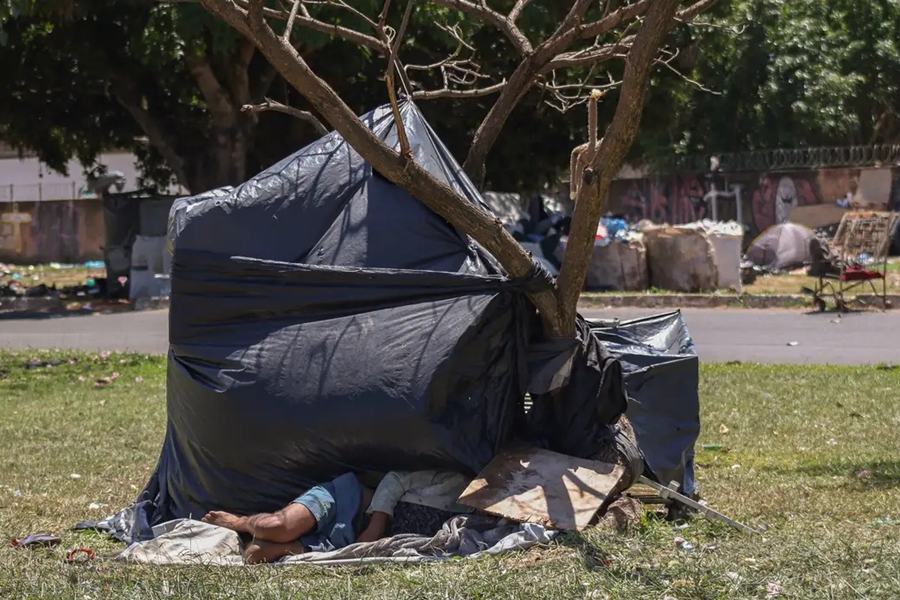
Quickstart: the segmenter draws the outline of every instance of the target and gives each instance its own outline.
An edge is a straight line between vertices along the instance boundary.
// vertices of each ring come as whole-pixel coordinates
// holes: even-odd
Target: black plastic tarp
[[[658,331],[649,325],[610,333],[579,318],[576,339],[546,341],[540,337],[540,320],[524,294],[551,284],[550,276],[539,265],[523,280],[510,280],[493,257],[406,192],[382,178],[334,132],[242,184],[175,201],[169,217],[169,243],[174,250],[169,335],[166,436],[156,471],[134,504],[99,525],[123,540],[147,539],[154,524],[219,508],[243,514],[277,509],[310,486],[347,471],[447,469],[475,475],[513,437],[587,459],[615,437],[614,424],[627,408],[625,375],[641,406],[631,409],[644,437],[667,425],[653,425],[652,410],[670,414],[679,401],[664,405],[658,398],[663,385],[675,394],[691,383],[671,380],[685,375],[684,369],[665,369],[671,344],[658,350]],[[488,213],[478,193],[412,103],[404,103],[401,112],[416,162]],[[362,117],[375,134],[397,148],[396,130],[390,108],[382,107]],[[664,470],[675,445],[650,443],[653,464]],[[527,415],[523,405],[528,390],[534,403]],[[646,354],[650,371],[638,370]]]
[[[639,446],[652,473],[664,486],[673,480],[680,483],[684,492],[689,494],[695,492],[694,465],[694,446],[700,432],[699,398],[699,360],[692,340],[680,311],[611,324],[601,323],[591,324],[592,333],[619,362],[624,372],[629,404],[626,414],[633,425]]]
[[[174,248],[170,315],[166,437],[157,469],[136,505],[112,519],[122,539],[148,538],[152,524],[220,508],[243,514],[277,509],[310,486],[349,470],[383,472],[396,469],[449,469],[475,475],[513,435],[533,437],[535,431],[551,440],[566,440],[586,456],[595,450],[606,430],[627,407],[619,367],[588,335],[557,348],[550,344],[536,361],[532,343],[538,319],[524,292],[551,283],[548,274],[537,266],[525,280],[510,280],[493,257],[414,198],[379,175],[334,132],[238,186],[175,201],[169,220],[170,246]],[[487,212],[479,194],[412,103],[402,105],[402,116],[417,163]],[[570,415],[530,428],[522,404],[528,386],[557,395],[563,413]],[[390,109],[382,106],[362,118],[380,138],[397,147],[396,130]],[[581,383],[556,390],[567,379],[557,371],[565,364],[573,364],[570,378]],[[572,352],[583,343],[588,352]]]

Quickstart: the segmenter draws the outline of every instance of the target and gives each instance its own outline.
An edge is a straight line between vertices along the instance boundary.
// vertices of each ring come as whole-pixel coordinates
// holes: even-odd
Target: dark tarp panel
[[[122,286],[118,281],[120,277],[129,277],[131,266],[131,251],[135,240],[140,231],[140,220],[139,207],[135,193],[111,194],[107,193],[102,196],[103,213],[105,230],[104,247],[104,258],[107,274],[107,288],[110,295],[127,295],[127,287]]]
[[[592,324],[591,329],[595,337],[602,341],[611,355],[617,358],[625,374],[625,382],[629,397],[627,415],[634,427],[638,443],[647,465],[660,482],[665,485],[674,480],[682,483],[682,490],[689,494],[695,492],[694,465],[694,446],[700,431],[699,398],[699,359],[681,312],[676,312],[622,322],[615,325]]]
[[[528,348],[539,321],[524,293],[550,285],[549,275],[537,266],[525,280],[509,280],[493,257],[406,192],[382,178],[334,132],[242,184],[175,201],[169,220],[169,244],[174,249],[170,316],[166,437],[157,469],[137,503],[107,523],[122,539],[147,538],[153,524],[218,508],[244,514],[278,509],[310,486],[348,470],[367,471],[438,468],[476,474],[513,435],[530,435],[522,403],[529,384],[550,394],[566,378],[559,366],[572,364],[571,385],[556,392],[562,417],[532,426],[556,446],[561,441],[589,456],[627,405],[619,367],[581,324],[579,336],[555,349],[544,346],[542,358]],[[484,210],[490,210],[413,104],[405,102],[401,112],[417,163]],[[380,107],[362,118],[377,135],[397,148],[396,128],[389,107]]]

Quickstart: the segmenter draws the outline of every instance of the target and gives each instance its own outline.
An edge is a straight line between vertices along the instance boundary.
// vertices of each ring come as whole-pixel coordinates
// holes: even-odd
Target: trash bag
[[[700,431],[699,408],[699,360],[692,340],[680,311],[616,323],[591,323],[591,333],[602,342],[610,355],[618,360],[624,373],[629,402],[626,414],[634,428],[639,445],[650,471],[660,483],[679,482],[683,493],[691,494],[696,491],[694,472],[694,447]]]

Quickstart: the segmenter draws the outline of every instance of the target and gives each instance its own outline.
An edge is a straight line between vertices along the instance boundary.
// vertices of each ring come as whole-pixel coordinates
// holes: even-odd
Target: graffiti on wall
[[[678,224],[701,220],[708,216],[708,206],[705,198],[708,190],[697,176],[688,175],[663,179],[645,180],[630,180],[626,190],[620,198],[620,207],[627,219],[634,222],[646,219],[658,223],[668,222]]]
[[[102,257],[102,249],[105,233],[101,203],[96,200],[76,200],[72,201],[28,201],[0,204],[0,262],[34,263],[39,262],[78,262]]]
[[[752,207],[754,224],[757,230],[761,231],[773,225],[786,222],[793,208],[808,205],[820,203],[811,183],[802,177],[795,177],[788,175],[762,176],[752,198]]]
[[[772,225],[787,221],[795,208],[813,205],[831,205],[849,198],[888,203],[895,195],[900,205],[900,170],[880,169],[823,169],[792,173],[740,173],[717,176],[716,185],[717,190],[740,188],[744,225],[748,225],[751,233],[758,233]],[[678,175],[670,177],[658,177],[614,181],[610,189],[610,211],[621,213],[632,222],[646,219],[659,223],[682,224],[713,217],[708,201],[711,182],[705,175]],[[718,216],[722,219],[734,219],[738,215],[734,203],[720,200],[718,204]]]

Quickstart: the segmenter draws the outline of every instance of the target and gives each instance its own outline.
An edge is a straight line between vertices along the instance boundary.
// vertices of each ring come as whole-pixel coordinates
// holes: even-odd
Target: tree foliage
[[[896,143],[900,134],[900,81],[895,74],[900,60],[900,3],[895,0],[790,0],[734,0],[720,5],[707,19],[709,26],[694,25],[684,43],[683,61],[673,63],[684,76],[703,84],[704,90],[668,70],[659,72],[651,101],[659,109],[649,114],[638,151],[649,157],[698,152],[736,152],[773,148],[890,143]]]
[[[241,114],[239,104],[259,102],[267,95],[284,104],[310,108],[256,52],[243,72],[233,66],[241,63],[243,38],[195,4],[161,4],[151,0],[0,0],[0,69],[9,85],[0,99],[0,139],[20,149],[34,152],[51,167],[63,172],[73,156],[90,168],[101,151],[115,147],[135,152],[148,183],[168,183],[173,177],[192,191],[238,182],[315,139],[319,135],[312,126],[276,113]],[[525,99],[510,118],[511,130],[529,131],[529,135],[502,138],[490,160],[489,185],[501,189],[537,189],[561,176],[578,130],[567,117],[547,107],[537,92]],[[371,50],[319,31],[298,30],[293,38],[304,56],[341,94],[360,114],[386,101],[383,63],[374,60]],[[419,103],[455,155],[464,157],[476,129],[492,103],[486,98],[447,98]],[[453,50],[458,41],[433,27],[435,20],[447,18],[448,8],[427,6],[415,14],[408,33],[413,61],[435,62]],[[454,16],[476,44],[485,77],[502,78],[503,68],[515,58],[490,27],[461,13]],[[322,6],[316,16],[352,27],[361,26],[359,19]],[[191,69],[191,64],[207,65],[222,92],[205,96],[201,86],[202,69]],[[536,10],[528,19],[549,28],[555,15]],[[220,127],[210,106],[220,95],[233,106],[218,111]],[[377,11],[376,2],[355,3],[361,11]],[[436,74],[422,72],[421,82],[437,85]],[[246,77],[250,93],[239,91],[242,76]]]

